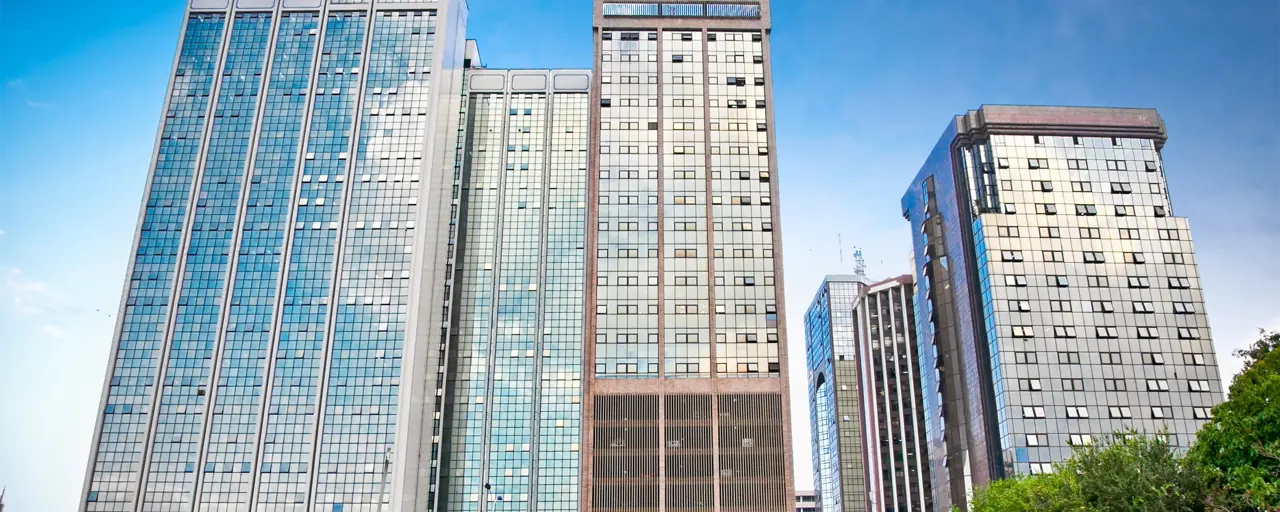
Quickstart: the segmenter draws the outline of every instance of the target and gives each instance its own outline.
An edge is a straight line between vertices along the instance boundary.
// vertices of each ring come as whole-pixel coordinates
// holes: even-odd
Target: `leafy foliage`
[[[973,512],[1007,512],[1032,510],[1045,512],[1088,511],[1145,512],[1197,512],[1205,510],[1207,490],[1203,477],[1197,469],[1160,438],[1134,433],[1116,435],[1108,444],[1078,447],[1070,459],[1056,466],[1053,474],[1014,478],[998,481],[977,492],[973,501]]]
[[[1200,430],[1190,456],[1202,467],[1214,489],[1213,502],[1231,510],[1280,510],[1280,332],[1263,333],[1259,340],[1247,349],[1237,351],[1236,355],[1245,358],[1246,369],[1235,377],[1229,391],[1228,400],[1214,409],[1213,419]]]

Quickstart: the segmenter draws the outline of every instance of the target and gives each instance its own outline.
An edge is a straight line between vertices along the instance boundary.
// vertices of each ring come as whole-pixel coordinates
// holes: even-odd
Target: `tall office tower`
[[[911,511],[932,510],[924,441],[923,409],[915,345],[911,276],[904,276],[868,285],[860,276],[827,275],[805,317],[814,475],[818,507],[822,511]]]
[[[854,311],[866,278],[850,275],[827,275],[808,309],[804,320],[806,340],[806,360],[808,373],[810,425],[812,432],[812,459],[817,508],[822,512],[873,511],[867,480],[868,476],[864,440],[860,433],[863,397],[860,391],[855,335]]]
[[[590,70],[468,70],[461,147],[458,261],[454,267],[450,345],[441,487],[444,511],[578,511],[582,381],[588,136]]]
[[[460,0],[415,2],[400,0],[191,0],[173,68],[123,298],[80,509],[90,511],[332,511],[417,510],[426,509],[433,454],[440,358],[441,303],[459,102],[466,7]]]
[[[858,363],[862,411],[861,432],[866,455],[868,480],[871,485],[868,495],[879,501],[873,510],[901,512],[932,511],[926,448],[923,400],[920,385],[920,370],[915,339],[914,281],[910,274],[863,286],[853,311],[854,343]]]
[[[583,500],[591,510],[691,510],[790,511],[793,506],[786,348],[773,137],[769,87],[769,14],[767,2],[617,2],[595,1],[596,78],[592,92],[593,154],[591,165],[587,289],[587,377],[583,451]]]
[[[1051,463],[1069,458],[1072,447],[1129,428],[1155,433],[1167,428],[1171,443],[1185,449],[1223,395],[1186,218],[1173,216],[1160,151],[1166,139],[1163,122],[1153,109],[985,106],[953,119],[902,200],[904,216],[912,223],[917,280],[917,331],[923,381],[935,504],[941,509],[965,505],[974,487],[1005,476],[1051,471]]]

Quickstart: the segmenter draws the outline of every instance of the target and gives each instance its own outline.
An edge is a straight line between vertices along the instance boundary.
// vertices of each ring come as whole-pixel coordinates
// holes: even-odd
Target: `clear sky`
[[[1010,1],[776,0],[773,10],[773,64],[793,384],[798,486],[811,487],[801,316],[824,273],[848,272],[854,246],[863,247],[874,278],[909,272],[910,234],[898,200],[952,115],[985,103],[1155,107],[1165,119],[1170,137],[1163,153],[1176,214],[1190,217],[1216,344],[1226,379],[1240,368],[1230,352],[1255,338],[1258,327],[1280,328],[1280,220],[1273,197],[1280,188],[1280,1],[1128,0]],[[0,485],[9,485],[8,504],[16,511],[60,511],[76,509],[137,214],[182,16],[182,0],[64,1],[55,16],[44,2],[0,1]],[[472,0],[468,37],[478,39],[485,63],[493,67],[590,67],[590,0]]]

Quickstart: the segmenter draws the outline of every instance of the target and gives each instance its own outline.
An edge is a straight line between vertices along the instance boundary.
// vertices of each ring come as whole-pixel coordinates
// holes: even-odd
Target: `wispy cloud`
[[[59,338],[66,334],[66,330],[56,325],[52,324],[47,324],[43,326],[43,331],[47,334],[52,337]]]
[[[51,108],[55,105],[48,103],[40,102],[28,99],[25,104],[29,107],[39,109],[46,109]]]
[[[43,314],[47,309],[42,305],[50,298],[49,286],[45,283],[28,277],[17,267],[0,267],[0,295],[15,312],[27,316],[33,316]]]
[[[23,80],[19,78],[20,79],[15,79],[9,80],[6,84],[8,87],[18,89],[25,90],[26,86]]]

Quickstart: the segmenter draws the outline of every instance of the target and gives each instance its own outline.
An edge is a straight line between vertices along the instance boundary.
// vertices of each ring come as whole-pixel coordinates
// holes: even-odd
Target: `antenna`
[[[837,235],[840,266],[843,268],[843,251],[842,236],[839,232]]]
[[[863,252],[860,248],[856,248],[854,255],[854,274],[858,277],[865,280],[867,267],[863,254]]]

